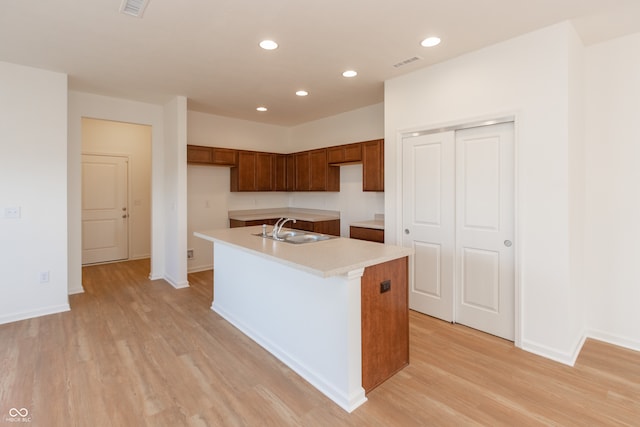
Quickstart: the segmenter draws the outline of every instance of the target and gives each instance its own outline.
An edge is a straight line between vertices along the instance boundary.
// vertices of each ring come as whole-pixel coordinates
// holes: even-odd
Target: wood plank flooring
[[[10,408],[28,408],[31,426],[456,426],[526,426],[530,425],[595,426],[640,426],[640,353],[588,340],[575,367],[567,367],[514,348],[512,343],[457,325],[451,325],[414,312],[410,316],[411,365],[368,394],[369,401],[349,415],[289,369],[209,309],[212,297],[212,271],[188,275],[191,288],[176,290],[162,280],[148,281],[149,260],[85,267],[83,274],[85,293],[69,297],[72,311],[0,326],[0,425],[26,425],[8,421]]]

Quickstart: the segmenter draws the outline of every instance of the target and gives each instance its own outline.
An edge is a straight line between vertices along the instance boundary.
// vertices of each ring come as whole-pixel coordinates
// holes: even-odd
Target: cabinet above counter
[[[192,164],[231,167],[230,192],[297,191],[326,191],[336,192],[340,191],[340,165],[355,164],[362,164],[363,191],[380,192],[384,191],[384,140],[373,140],[287,154],[282,154],[193,145],[187,145],[187,163]]]

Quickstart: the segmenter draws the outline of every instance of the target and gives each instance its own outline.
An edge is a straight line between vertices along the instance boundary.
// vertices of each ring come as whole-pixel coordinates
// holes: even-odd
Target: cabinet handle
[[[408,235],[410,234],[410,230],[407,228],[408,229],[404,229],[404,234]]]

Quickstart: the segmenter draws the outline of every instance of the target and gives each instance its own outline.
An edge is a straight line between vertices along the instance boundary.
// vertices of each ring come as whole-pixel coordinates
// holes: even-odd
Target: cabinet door
[[[255,165],[255,191],[269,191],[273,190],[273,181],[274,155],[269,153],[255,153],[256,158]]]
[[[295,174],[294,191],[310,191],[310,152],[302,152],[300,153],[294,153],[294,164]]]
[[[310,191],[326,191],[327,187],[328,172],[327,153],[326,149],[322,149],[318,150],[310,151]]]
[[[286,156],[286,191],[295,191],[295,157],[292,153]]]
[[[384,191],[384,145],[383,140],[376,140],[362,143],[363,180],[363,191]]]
[[[354,144],[350,144],[344,145],[344,162],[353,163],[362,161],[362,146],[359,142]]]
[[[329,164],[338,164],[344,162],[345,151],[343,146],[336,146],[327,148],[327,160]]]
[[[212,164],[212,148],[203,146],[187,145],[187,163],[204,164]]]
[[[252,152],[240,151],[238,154],[238,162],[237,166],[231,169],[231,192],[244,191],[256,191],[256,153]]]
[[[287,155],[276,154],[273,158],[273,191],[287,191]]]
[[[237,163],[237,150],[222,148],[212,147],[212,163],[216,165],[225,166],[235,166]]]

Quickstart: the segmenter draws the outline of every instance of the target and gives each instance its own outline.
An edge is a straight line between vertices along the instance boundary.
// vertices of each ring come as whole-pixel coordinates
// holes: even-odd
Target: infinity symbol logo
[[[24,408],[19,409],[15,408],[11,408],[9,411],[9,415],[12,417],[27,417],[28,413],[29,413],[28,409]]]

